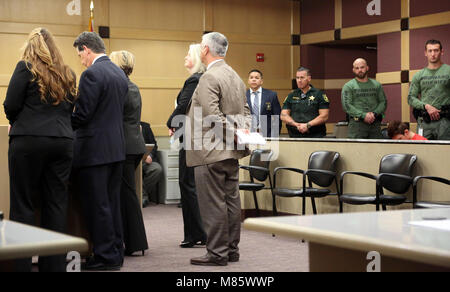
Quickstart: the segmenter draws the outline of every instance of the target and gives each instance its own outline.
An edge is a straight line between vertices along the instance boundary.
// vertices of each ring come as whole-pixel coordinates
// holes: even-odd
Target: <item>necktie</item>
[[[254,119],[254,126],[253,128],[257,129],[259,125],[259,119],[260,111],[259,102],[260,104],[259,97],[259,93],[257,92],[252,92],[253,96],[254,94],[254,99],[253,103],[252,108]]]

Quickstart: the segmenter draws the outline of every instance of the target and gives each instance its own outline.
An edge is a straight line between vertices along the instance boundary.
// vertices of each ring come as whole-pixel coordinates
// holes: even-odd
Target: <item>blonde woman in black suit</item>
[[[143,255],[148,248],[146,233],[139,202],[136,193],[135,172],[145,152],[145,143],[141,131],[140,125],[142,105],[141,95],[138,88],[134,83],[130,81],[129,77],[133,71],[135,60],[134,55],[127,51],[117,51],[111,53],[110,57],[111,61],[120,67],[128,77],[128,93],[125,102],[123,115],[124,115],[123,123],[126,146],[126,158],[123,170],[121,192],[121,213],[123,225],[123,235],[125,246],[125,255],[131,255],[137,251],[141,251]]]
[[[36,28],[31,32],[25,45],[22,58],[17,65],[9,84],[4,105],[5,112],[11,126],[10,134],[10,143],[8,155],[10,182],[10,219],[19,222],[35,226],[35,202],[38,198],[41,202],[41,216],[40,220],[42,228],[64,233],[66,229],[68,196],[67,185],[71,169],[73,154],[73,141],[74,135],[71,124],[71,115],[76,94],[76,77],[72,70],[65,64],[58,48],[51,33],[44,28]],[[39,257],[39,271],[62,272],[66,270],[65,263],[65,256]],[[31,271],[31,258],[16,261],[16,271]]]
[[[184,225],[184,240],[180,243],[180,247],[185,248],[190,248],[196,245],[205,245],[206,241],[206,234],[204,230],[199,208],[198,204],[194,173],[194,168],[186,167],[186,152],[183,146],[179,153],[179,182]],[[180,126],[176,122],[184,122],[184,117],[186,114],[189,103],[202,75],[206,71],[206,67],[202,64],[201,57],[201,49],[200,44],[194,44],[190,46],[188,54],[185,58],[185,67],[192,75],[186,81],[177,98],[177,106],[167,123],[169,130],[169,135],[173,136]],[[183,143],[183,133],[177,133],[177,136],[181,136],[179,141]]]

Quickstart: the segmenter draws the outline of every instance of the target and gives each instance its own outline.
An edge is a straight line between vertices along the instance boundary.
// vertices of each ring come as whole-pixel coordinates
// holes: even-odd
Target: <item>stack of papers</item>
[[[240,144],[249,145],[265,145],[266,141],[264,137],[259,133],[246,131],[247,130],[237,130],[238,143]]]
[[[430,228],[438,229],[446,231],[450,231],[450,220],[426,220],[422,221],[415,221],[409,222],[410,225],[423,227]]]

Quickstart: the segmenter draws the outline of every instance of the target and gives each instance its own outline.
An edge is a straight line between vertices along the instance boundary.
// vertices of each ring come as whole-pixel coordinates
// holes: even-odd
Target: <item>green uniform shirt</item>
[[[412,81],[408,98],[408,103],[413,107],[419,109],[424,109],[425,104],[429,104],[438,109],[442,109],[442,106],[450,104],[450,66],[444,63],[438,70],[431,70],[427,68],[424,69],[415,74]]]
[[[311,86],[311,89],[305,94],[299,89],[295,90],[289,94],[285,101],[283,106],[283,110],[290,110],[292,119],[298,123],[306,123],[316,118],[319,114],[319,109],[329,109],[329,101],[326,95],[322,91]]]
[[[283,110],[291,110],[290,115],[295,122],[300,123],[306,123],[310,121],[315,119],[319,114],[319,110],[324,109],[329,109],[330,103],[326,95],[322,91],[311,86],[311,88],[305,95],[300,88],[291,92],[288,96],[284,101]],[[320,125],[311,128],[308,134],[300,136],[307,136],[310,134],[320,133],[324,135],[326,134],[326,125]],[[289,132],[298,132],[295,127],[287,126]]]
[[[350,117],[355,117],[364,119],[369,111],[378,114],[384,114],[387,106],[387,102],[385,94],[381,84],[376,80],[369,78],[368,82],[360,82],[355,79],[353,79],[345,84],[342,91],[342,103],[344,111],[350,115]]]

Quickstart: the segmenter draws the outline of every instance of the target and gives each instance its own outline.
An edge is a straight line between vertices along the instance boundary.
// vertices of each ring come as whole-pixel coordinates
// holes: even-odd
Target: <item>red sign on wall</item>
[[[257,53],[256,57],[256,61],[259,62],[264,62],[264,54],[262,53]]]

